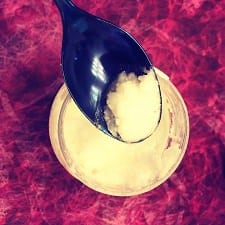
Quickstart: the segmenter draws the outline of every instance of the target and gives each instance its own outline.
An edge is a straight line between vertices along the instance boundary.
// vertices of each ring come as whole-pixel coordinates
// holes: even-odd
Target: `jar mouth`
[[[50,138],[52,145],[54,151],[57,157],[60,162],[69,173],[74,177],[79,180],[87,186],[99,192],[111,195],[118,196],[130,196],[140,194],[151,190],[158,186],[167,180],[174,172],[181,162],[185,153],[187,147],[189,135],[189,120],[186,106],[180,94],[176,88],[169,80],[165,74],[156,68],[154,69],[158,75],[161,88],[162,86],[162,91],[166,90],[165,94],[172,108],[170,109],[174,116],[171,120],[172,122],[171,131],[172,137],[168,137],[168,143],[166,147],[168,152],[170,151],[169,148],[175,146],[173,145],[178,144],[180,148],[180,153],[174,161],[171,166],[166,172],[164,176],[156,178],[153,183],[148,183],[134,189],[123,189],[125,188],[118,189],[111,186],[104,185],[97,183],[91,178],[85,175],[84,171],[79,170],[74,163],[67,148],[65,141],[65,135],[63,131],[63,120],[66,108],[71,100],[70,96],[65,85],[62,86],[57,95],[53,103],[51,110],[49,122],[49,130]],[[178,121],[177,115],[180,117]],[[159,122],[163,124],[162,120]]]

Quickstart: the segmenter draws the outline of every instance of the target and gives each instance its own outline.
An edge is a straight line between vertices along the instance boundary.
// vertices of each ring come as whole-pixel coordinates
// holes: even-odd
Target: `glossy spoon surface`
[[[105,133],[117,139],[122,141],[118,136],[114,137],[107,128],[106,122],[104,119],[104,109],[106,105],[106,96],[112,84],[117,78],[122,71],[133,72],[138,76],[143,74],[146,69],[149,70],[152,68],[152,64],[142,48],[132,36],[120,28],[102,19],[88,13],[80,9],[71,0],[54,0],[61,14],[63,26],[62,59],[62,69],[66,85],[73,99],[84,114],[94,125]]]

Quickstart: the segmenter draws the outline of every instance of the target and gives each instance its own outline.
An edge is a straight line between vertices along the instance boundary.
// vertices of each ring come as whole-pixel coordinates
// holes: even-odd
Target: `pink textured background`
[[[144,47],[152,59],[154,64],[169,75],[182,94],[187,104],[189,110],[191,127],[190,140],[186,155],[180,166],[169,180],[159,187],[150,192],[134,197],[114,197],[101,194],[91,190],[70,176],[58,162],[52,150],[48,135],[48,120],[51,103],[63,81],[60,71],[60,51],[62,34],[60,17],[56,7],[51,0],[0,0],[0,163],[0,224],[13,225],[154,225],[225,225],[225,59],[225,0],[112,0],[76,0],[77,5],[90,12],[113,22],[129,31]]]

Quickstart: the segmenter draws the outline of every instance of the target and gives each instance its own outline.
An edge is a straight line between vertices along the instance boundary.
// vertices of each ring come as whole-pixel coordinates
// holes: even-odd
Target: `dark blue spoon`
[[[80,9],[70,0],[55,0],[58,8],[61,14],[63,26],[62,59],[62,66],[65,82],[72,97],[80,109],[93,124],[105,133],[119,140],[119,137],[114,137],[107,128],[104,118],[104,110],[106,103],[106,96],[112,83],[117,79],[119,73],[123,71],[129,72],[133,72],[137,75],[142,75],[144,71],[152,68],[152,64],[144,51],[137,41],[126,32],[120,28],[102,19],[92,15]]]

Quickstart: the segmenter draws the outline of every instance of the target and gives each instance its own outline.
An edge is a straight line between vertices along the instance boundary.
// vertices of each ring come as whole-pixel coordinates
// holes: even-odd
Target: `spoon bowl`
[[[84,114],[96,127],[105,133],[121,141],[123,141],[118,137],[113,136],[107,127],[106,121],[104,119],[104,109],[106,105],[106,96],[113,82],[117,79],[119,74],[123,71],[128,73],[133,72],[138,76],[144,74],[144,71],[152,69],[154,70],[151,62],[142,48],[133,37],[123,30],[109,22],[88,13],[80,9],[70,0],[55,0],[57,6],[61,14],[63,26],[62,59],[62,69],[66,85],[73,99]],[[155,78],[157,79],[156,73]]]

